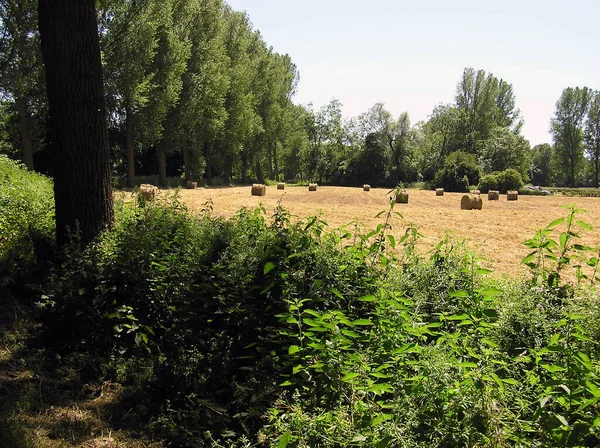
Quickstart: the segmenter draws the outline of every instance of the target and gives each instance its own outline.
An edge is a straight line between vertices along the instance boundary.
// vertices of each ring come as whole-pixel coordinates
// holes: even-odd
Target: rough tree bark
[[[39,26],[47,87],[50,121],[50,146],[53,154],[55,175],[54,184],[56,215],[57,241],[61,245],[68,242],[70,233],[79,228],[81,240],[85,243],[89,242],[100,232],[112,224],[114,217],[110,180],[110,159],[103,88],[102,70],[94,0],[39,0],[38,7]]]
[[[127,162],[128,166],[127,177],[127,186],[132,188],[135,184],[135,165],[134,142],[134,124],[133,111],[128,106],[126,109],[126,142]]]

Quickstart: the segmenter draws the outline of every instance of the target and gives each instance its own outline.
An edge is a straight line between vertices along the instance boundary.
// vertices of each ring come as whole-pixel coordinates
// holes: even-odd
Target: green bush
[[[487,194],[491,190],[499,190],[499,185],[498,172],[495,172],[482,176],[479,183],[479,189],[482,193]]]
[[[445,160],[443,168],[436,173],[434,181],[436,187],[443,187],[446,191],[461,192],[467,192],[469,185],[476,185],[479,183],[480,171],[479,165],[474,155],[467,152],[457,151],[450,154]]]
[[[510,168],[500,172],[493,172],[483,176],[479,183],[479,188],[482,193],[486,193],[490,190],[497,190],[504,195],[509,190],[519,190],[523,185],[523,181],[519,172],[514,169]]]
[[[519,190],[524,184],[520,173],[516,169],[509,168],[497,174],[498,182],[498,188],[501,193],[505,193],[510,190]]]
[[[57,266],[45,298],[47,308],[45,341],[72,363],[82,355],[95,357],[98,366],[86,359],[85,370],[110,381],[122,381],[127,388],[125,409],[144,409],[136,415],[136,424],[145,424],[154,437],[182,446],[285,446],[289,447],[394,446],[400,439],[405,447],[448,446],[597,446],[600,439],[598,424],[600,380],[597,368],[600,304],[596,288],[581,289],[555,282],[538,283],[576,260],[594,269],[597,264],[596,254],[575,243],[575,227],[590,228],[572,217],[580,210],[573,209],[566,219],[554,221],[525,244],[533,251],[523,261],[536,275],[533,281],[494,280],[462,242],[444,238],[426,258],[414,249],[419,233],[411,224],[397,241],[389,228],[394,202],[383,225],[366,234],[327,230],[318,217],[292,224],[288,212],[278,207],[270,221],[264,209],[241,210],[231,221],[212,217],[210,203],[199,216],[191,216],[175,196],[168,201],[117,203],[117,224],[86,249],[70,248],[69,256]],[[554,242],[552,231],[564,223],[568,226]]]
[[[39,174],[29,171],[23,166],[5,156],[0,157],[0,283],[32,283],[39,272],[44,266],[54,248],[55,231],[53,186],[49,179]]]

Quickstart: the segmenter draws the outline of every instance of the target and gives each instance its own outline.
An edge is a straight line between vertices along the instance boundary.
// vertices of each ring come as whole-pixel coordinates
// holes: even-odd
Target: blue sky
[[[436,104],[452,102],[457,84],[465,67],[483,69],[512,84],[525,124],[522,132],[532,145],[552,141],[547,129],[557,100],[565,87],[587,86],[600,91],[600,0],[545,1],[529,0],[495,2],[463,0],[457,1],[425,0],[408,2],[400,0],[300,0],[226,0],[235,10],[246,10],[254,26],[277,52],[289,54],[300,71],[300,83],[294,102],[306,104],[310,102],[317,108],[336,98],[342,101],[344,116],[356,116],[377,102],[383,102],[395,116],[407,110],[413,123],[426,119]]]

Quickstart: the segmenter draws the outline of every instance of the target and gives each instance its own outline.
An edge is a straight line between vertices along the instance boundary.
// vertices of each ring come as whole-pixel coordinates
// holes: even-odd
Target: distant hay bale
[[[265,196],[266,192],[266,186],[263,184],[253,184],[251,190],[251,194],[254,196]]]
[[[310,183],[308,189],[310,191],[317,191],[317,186],[319,186],[315,183]]]
[[[481,194],[480,190],[473,190],[469,193],[475,195],[479,195]]]
[[[409,195],[407,191],[406,190],[402,190],[397,194],[396,199],[396,203],[407,204],[408,204]]]
[[[436,188],[435,193],[436,191],[436,196],[444,196],[444,189],[442,188]]]
[[[366,184],[364,184],[363,187],[363,191],[367,191],[366,192],[370,191],[370,187],[371,189],[370,185]]]
[[[480,196],[471,194],[465,194],[461,200],[461,209],[466,210],[482,210],[482,200]]]
[[[155,186],[150,184],[141,184],[139,190],[139,194],[146,200],[151,200],[156,197],[156,196],[158,192],[158,187]]]
[[[514,190],[509,190],[507,193],[507,200],[510,201],[514,201],[518,200],[518,191]]]
[[[285,190],[285,183],[283,182],[278,182],[277,185],[277,190]]]
[[[499,200],[499,191],[493,190],[489,190],[488,195],[488,200],[491,201],[495,200]]]
[[[189,181],[186,184],[186,189],[194,189],[194,191],[197,187],[197,182]]]

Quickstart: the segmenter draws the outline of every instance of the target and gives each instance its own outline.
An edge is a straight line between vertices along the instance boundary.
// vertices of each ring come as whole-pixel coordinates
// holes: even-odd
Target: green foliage
[[[559,168],[562,172],[568,186],[575,187],[576,173],[582,161],[583,157],[584,122],[587,112],[590,100],[590,90],[586,87],[573,89],[569,87],[562,92],[561,96],[557,102],[555,114],[551,121],[551,132],[553,136],[556,153],[558,160],[560,161]]]
[[[443,187],[446,191],[463,192],[468,191],[469,185],[476,185],[479,183],[480,171],[477,161],[474,155],[461,151],[457,151],[450,154],[445,160],[443,168],[436,173],[434,182],[437,187]]]
[[[490,190],[497,190],[503,194],[510,190],[519,190],[523,185],[523,181],[519,172],[510,168],[500,172],[493,172],[482,177],[479,183],[479,188],[482,193],[486,193]]]
[[[30,276],[43,267],[54,247],[55,230],[54,215],[54,199],[52,183],[49,179],[43,176],[29,171],[23,166],[9,159],[5,155],[0,157],[0,283],[8,282],[14,284],[22,282],[30,283],[34,280]]]
[[[518,190],[522,187],[524,183],[521,175],[516,169],[509,168],[504,171],[497,174],[498,184],[498,188],[501,193],[505,193],[509,190]]]
[[[498,172],[494,173],[490,173],[483,176],[481,178],[478,186],[480,191],[485,194],[492,190],[499,190],[499,185]]]
[[[446,446],[596,446],[600,437],[600,382],[597,359],[600,354],[600,297],[596,288],[581,287],[596,281],[599,250],[578,244],[581,232],[592,228],[578,218],[582,211],[572,206],[565,218],[552,222],[525,243],[531,251],[524,261],[532,270],[533,281],[493,280],[464,242],[445,237],[426,257],[418,251],[419,230],[395,211],[395,201],[381,214],[382,224],[364,234],[356,223],[331,231],[319,217],[294,222],[280,205],[269,218],[264,209],[242,210],[231,220],[213,217],[210,201],[198,216],[191,216],[177,197],[146,202],[133,193],[133,201],[117,201],[117,224],[84,249],[74,241],[54,267],[49,283],[42,285],[43,340],[53,361],[79,368],[82,381],[118,381],[125,387],[119,404],[148,435],[184,446],[285,446],[289,447],[394,446],[400,439],[405,447]],[[563,283],[563,272],[574,267],[579,286]],[[11,419],[9,436],[20,442],[28,440]],[[10,162],[9,167],[36,179]]]

